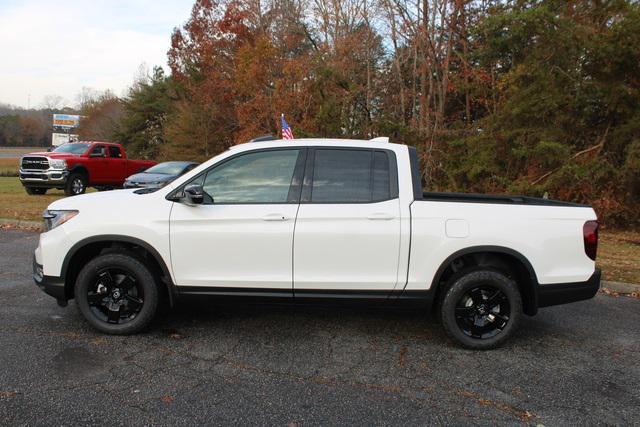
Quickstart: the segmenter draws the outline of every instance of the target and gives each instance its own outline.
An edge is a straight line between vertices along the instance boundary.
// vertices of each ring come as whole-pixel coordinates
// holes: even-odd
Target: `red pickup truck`
[[[127,159],[124,148],[120,144],[104,142],[87,141],[64,144],[49,152],[37,152],[26,154],[21,158],[19,173],[20,180],[28,194],[45,194],[48,189],[52,188],[63,189],[67,196],[76,195],[84,193],[88,187],[95,187],[99,189],[121,187],[127,177],[155,165],[154,161]]]

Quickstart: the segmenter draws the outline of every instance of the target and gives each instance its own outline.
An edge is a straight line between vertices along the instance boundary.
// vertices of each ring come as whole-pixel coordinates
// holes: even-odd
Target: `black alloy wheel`
[[[142,308],[144,303],[144,291],[142,286],[138,282],[131,272],[125,270],[120,268],[111,268],[107,267],[97,272],[95,279],[95,283],[87,289],[87,300],[93,314],[99,319],[104,322],[116,324],[122,324],[130,322],[138,315]]]
[[[501,290],[489,285],[474,288],[463,294],[455,308],[455,315],[457,324],[464,334],[473,338],[482,339],[491,338],[502,332],[508,323],[511,309],[507,296]]]
[[[130,334],[138,332],[147,327],[155,316],[159,302],[159,294],[155,277],[146,265],[136,255],[126,252],[102,254],[88,262],[80,272],[77,278],[74,289],[74,295],[78,308],[88,322],[95,328],[105,333],[112,334]]]
[[[448,336],[464,347],[474,349],[484,350],[497,347],[504,343],[516,330],[523,312],[521,295],[517,283],[508,276],[498,271],[475,268],[455,275],[451,278],[440,300],[440,315],[444,329]]]

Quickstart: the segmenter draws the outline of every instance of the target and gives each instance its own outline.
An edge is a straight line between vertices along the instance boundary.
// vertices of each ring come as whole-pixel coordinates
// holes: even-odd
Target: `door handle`
[[[284,215],[285,214],[277,213],[271,213],[262,217],[263,222],[264,221],[285,221],[289,219],[289,218]]]
[[[373,220],[390,220],[395,218],[395,216],[391,214],[382,212],[377,212],[379,213],[373,213],[368,216],[368,219]]]

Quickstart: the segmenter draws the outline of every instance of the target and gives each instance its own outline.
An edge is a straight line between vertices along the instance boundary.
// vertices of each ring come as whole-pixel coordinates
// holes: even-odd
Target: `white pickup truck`
[[[46,231],[41,234],[34,258],[34,278],[37,284],[64,306],[72,297],[89,323],[103,333],[126,334],[138,332],[150,323],[163,300],[172,306],[179,298],[211,296],[218,301],[233,299],[303,303],[334,302],[366,302],[395,306],[412,305],[425,309],[436,308],[448,335],[465,347],[483,349],[498,346],[514,333],[523,314],[534,315],[541,307],[587,299],[597,294],[601,274],[595,267],[598,224],[593,209],[582,205],[528,197],[443,193],[423,193],[415,148],[377,140],[297,139],[247,143],[233,147],[158,190],[117,190],[62,199],[52,203],[44,213]]]

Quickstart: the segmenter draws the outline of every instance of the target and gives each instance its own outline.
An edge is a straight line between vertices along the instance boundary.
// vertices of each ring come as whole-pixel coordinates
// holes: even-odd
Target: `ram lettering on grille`
[[[22,169],[37,169],[41,170],[49,168],[49,163],[47,159],[43,158],[22,158]]]

